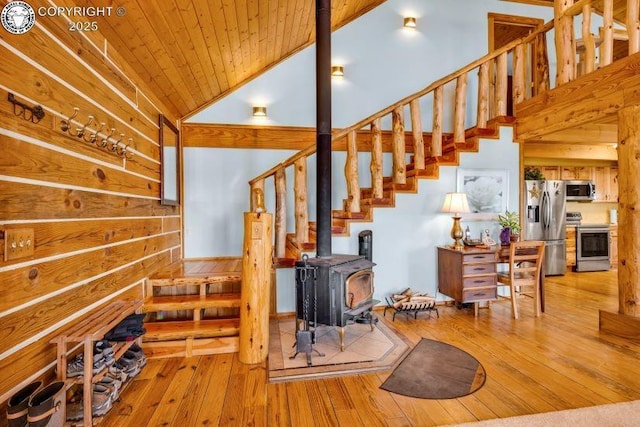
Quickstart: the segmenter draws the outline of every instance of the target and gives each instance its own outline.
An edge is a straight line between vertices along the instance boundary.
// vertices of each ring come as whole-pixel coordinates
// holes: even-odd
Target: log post
[[[392,120],[393,146],[392,150],[393,166],[393,182],[397,184],[406,184],[406,171],[405,148],[404,114],[403,106],[397,106],[392,113]]]
[[[383,153],[381,127],[381,119],[377,117],[371,124],[371,130],[372,149],[370,166],[372,186],[372,198],[383,198]]]
[[[604,0],[603,5],[603,27],[602,42],[600,46],[600,67],[611,64],[613,60],[613,27],[614,23],[613,14],[613,0]]]
[[[272,264],[272,215],[265,213],[254,213],[250,212],[244,214],[244,237],[240,312],[239,345],[238,359],[247,365],[265,362],[268,352],[269,344],[269,310],[270,284]]]
[[[286,245],[286,177],[284,168],[279,168],[275,173],[275,196],[276,200],[275,217],[275,257],[280,258],[285,257]]]
[[[489,111],[489,89],[490,85],[489,80],[489,61],[480,64],[478,74],[478,98],[476,127],[481,128],[486,128],[487,126]]]
[[[600,310],[600,330],[613,334],[636,339],[640,338],[640,211],[640,188],[637,184],[640,179],[640,126],[640,104],[622,109],[618,113],[618,179],[619,188],[618,219],[619,223],[618,250],[619,257],[618,274],[618,284],[619,306],[618,313],[611,313]]]
[[[587,74],[591,72],[595,69],[595,40],[591,31],[591,20],[592,10],[590,4],[585,4],[583,8],[582,33],[582,37],[585,50],[584,61],[584,74]]]
[[[638,52],[640,49],[640,0],[627,0],[627,14],[626,19],[628,38],[628,54],[631,55]]]
[[[299,246],[300,244],[309,242],[308,198],[307,179],[307,157],[303,157],[295,161],[294,166],[294,203],[296,240]]]
[[[555,43],[557,59],[556,87],[574,80],[575,76],[575,43],[573,31],[573,17],[564,13],[566,9],[573,5],[573,0],[554,0],[554,13]]]
[[[345,175],[347,187],[347,205],[346,207],[348,212],[360,212],[360,188],[358,180],[358,162],[357,139],[357,133],[355,130],[348,133],[347,138],[347,156],[345,166]]]
[[[410,103],[410,109],[412,128],[414,147],[414,166],[416,170],[421,170],[425,169],[425,163],[424,142],[421,118],[419,99],[415,98]]]
[[[535,65],[534,82],[532,90],[532,97],[546,92],[550,87],[549,70],[548,53],[547,51],[546,36],[543,32],[535,38]]]
[[[526,70],[525,45],[521,44],[516,46],[513,53],[513,85],[512,96],[514,108],[519,103],[525,100],[526,84]],[[515,112],[511,114],[515,116]]]
[[[264,200],[264,178],[251,185],[250,210],[252,212],[265,212],[266,210]]]
[[[433,116],[431,150],[430,157],[442,157],[442,136],[443,130],[442,126],[443,118],[443,86],[441,85],[434,89]]]
[[[494,98],[494,115],[495,117],[507,115],[508,78],[508,69],[507,52],[504,52],[496,58],[496,82]]]
[[[466,108],[467,86],[467,74],[465,73],[456,78],[455,104],[454,109],[454,143],[461,143],[465,142],[465,122]]]

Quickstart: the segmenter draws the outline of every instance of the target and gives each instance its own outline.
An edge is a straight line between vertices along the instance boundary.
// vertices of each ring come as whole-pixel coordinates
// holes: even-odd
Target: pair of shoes
[[[103,357],[107,366],[111,366],[114,362],[115,364],[114,350],[109,341],[105,340],[101,340],[94,343],[94,360],[97,358]]]
[[[122,381],[114,377],[108,373],[97,383],[106,387],[110,390],[111,400],[113,403],[117,400],[119,396],[119,392],[122,386]]]
[[[84,359],[83,354],[78,354],[67,366],[67,377],[76,377],[84,375]],[[92,371],[94,375],[99,373],[106,365],[103,355],[99,355],[93,362],[93,369]]]
[[[62,426],[64,422],[66,406],[66,392],[65,383],[61,381],[55,381],[42,388],[42,381],[37,381],[28,385],[20,390],[9,399],[7,409],[7,418],[9,427],[38,426]]]
[[[92,404],[92,416],[97,417],[103,416],[111,409],[112,403],[112,390],[108,387],[99,383],[93,385]],[[80,393],[73,396],[71,401],[67,404],[66,413],[66,417],[67,421],[78,421],[84,419],[83,397],[80,388]]]
[[[139,367],[142,368],[146,365],[147,361],[147,359],[143,351],[142,347],[135,343],[130,346],[128,351],[130,351],[135,354],[134,355],[135,357],[138,361]]]
[[[128,376],[130,378],[137,376],[140,371],[140,368],[138,360],[133,352],[127,351],[119,358],[115,365],[120,365],[123,370]]]

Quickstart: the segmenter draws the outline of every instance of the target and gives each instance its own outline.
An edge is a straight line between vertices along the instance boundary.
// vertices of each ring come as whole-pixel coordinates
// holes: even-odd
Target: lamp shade
[[[466,193],[461,193],[449,192],[451,193],[446,193],[445,200],[441,211],[445,213],[454,213],[456,216],[460,213],[466,213],[470,212]]]

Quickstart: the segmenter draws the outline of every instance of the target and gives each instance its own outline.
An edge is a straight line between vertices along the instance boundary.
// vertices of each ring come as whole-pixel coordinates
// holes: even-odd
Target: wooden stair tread
[[[218,294],[196,295],[180,295],[158,296],[151,297],[147,299],[142,307],[142,312],[152,312],[166,310],[178,310],[208,308],[227,308],[240,306],[240,293],[220,293]]]
[[[196,321],[190,320],[169,321],[147,322],[144,325],[146,332],[143,337],[143,341],[153,341],[176,340],[187,338],[208,338],[217,337],[234,336],[239,333],[239,318],[208,319]]]
[[[164,286],[193,285],[205,283],[215,283],[233,281],[237,281],[241,279],[242,264],[242,257],[219,257],[215,258],[192,259],[180,260],[169,265],[149,278],[149,281],[152,286]]]

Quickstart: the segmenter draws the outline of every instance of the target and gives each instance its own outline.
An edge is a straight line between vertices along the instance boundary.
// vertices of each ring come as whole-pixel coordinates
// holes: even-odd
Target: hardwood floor
[[[440,319],[405,319],[402,315],[393,322],[379,313],[379,317],[414,345],[423,337],[440,340],[460,347],[476,357],[486,368],[487,382],[477,393],[461,398],[446,400],[420,400],[392,394],[378,388],[389,372],[335,378],[284,383],[267,383],[266,365],[244,365],[232,354],[175,359],[153,359],[129,386],[102,422],[104,426],[127,426],[156,425],[181,426],[219,425],[228,426],[266,425],[273,426],[379,426],[433,426],[582,407],[640,399],[640,343],[600,334],[598,330],[598,309],[617,311],[617,272],[569,273],[563,277],[548,277],[546,283],[546,311],[539,319],[532,316],[532,300],[525,298],[520,299],[521,319],[512,320],[509,300],[500,300],[474,318],[472,309],[458,309],[452,306],[440,307]]]

